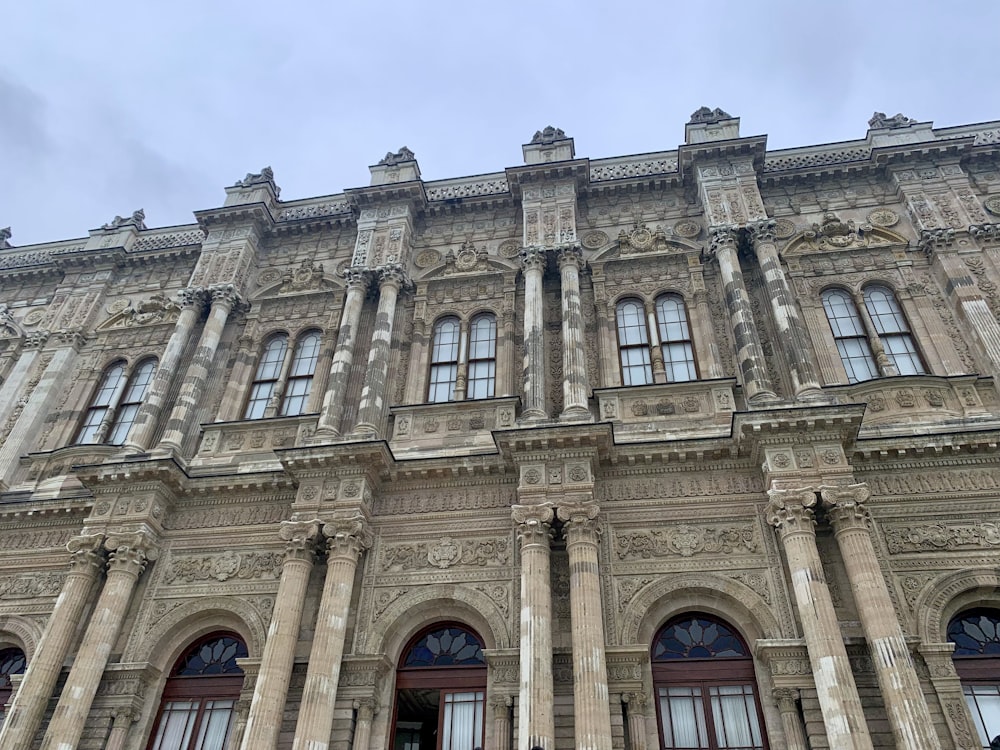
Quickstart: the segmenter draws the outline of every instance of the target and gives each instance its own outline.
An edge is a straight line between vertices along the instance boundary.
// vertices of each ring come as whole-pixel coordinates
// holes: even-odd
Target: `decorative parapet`
[[[82,489],[82,485],[75,478],[67,479],[73,472],[73,467],[78,466],[102,463],[120,451],[120,447],[106,444],[84,444],[70,446],[52,451],[31,453],[21,458],[20,463],[24,478],[23,482],[12,486],[12,490],[34,490],[36,497],[47,490],[57,493],[72,488]]]
[[[937,428],[952,426],[982,426],[986,423],[994,423],[998,420],[997,410],[1000,400],[993,379],[974,376],[943,377],[925,375],[874,379],[851,385],[824,388],[842,403],[863,403],[867,405],[859,435],[866,438],[910,434],[921,425],[933,425]]]
[[[763,171],[767,173],[805,168],[812,168],[856,162],[865,162],[869,160],[871,153],[871,146],[861,142],[858,146],[826,148],[811,147],[786,149],[770,152],[766,155]]]
[[[444,180],[427,183],[425,187],[425,193],[428,201],[440,201],[464,198],[497,195],[510,195],[510,187],[505,175],[500,174],[494,175],[482,175],[465,178]]]
[[[623,442],[648,439],[652,437],[659,439],[704,437],[728,435],[736,405],[733,391],[735,379],[717,379],[687,382],[616,388],[597,389],[593,392],[598,401],[600,419],[613,423],[616,441]]]
[[[449,453],[459,448],[464,453],[496,450],[491,431],[497,429],[506,429],[514,427],[520,398],[511,396],[500,398],[414,405],[397,406],[389,408],[394,420],[390,446],[396,457],[416,453],[431,455],[440,452]]]
[[[591,160],[590,177],[591,183],[603,182],[624,179],[661,175],[674,174],[678,172],[678,161],[676,152],[663,152],[657,153],[595,160]]]
[[[317,413],[292,417],[281,417],[266,419],[225,422],[202,425],[202,437],[197,454],[192,462],[192,467],[203,465],[233,464],[238,465],[241,472],[274,468],[279,464],[272,450],[300,446],[314,434],[318,418]]]
[[[201,244],[205,238],[205,233],[200,229],[192,229],[187,231],[160,233],[142,233],[132,246],[130,251],[145,251],[176,247],[180,247]]]
[[[351,213],[351,207],[347,200],[326,198],[319,202],[314,200],[299,202],[293,205],[288,205],[281,210],[277,217],[278,222],[312,219]]]

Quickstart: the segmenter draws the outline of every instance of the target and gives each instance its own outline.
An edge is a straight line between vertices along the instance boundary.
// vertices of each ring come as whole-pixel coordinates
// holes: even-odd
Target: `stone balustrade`
[[[275,461],[273,451],[277,449],[290,448],[305,444],[315,432],[319,414],[308,414],[292,417],[282,417],[214,423],[202,425],[202,435],[196,455],[192,462],[193,467],[201,464],[238,463],[244,472],[249,462],[253,462],[256,454],[259,462]]]
[[[491,434],[492,430],[514,428],[519,402],[517,397],[500,398],[390,407],[390,411],[394,419],[390,447],[396,457],[414,453],[441,452],[448,453],[460,448],[466,451],[492,451],[496,449]]]
[[[704,437],[728,435],[736,405],[734,394],[735,379],[716,379],[630,387],[596,389],[594,393],[599,405],[599,420],[613,423],[617,441],[645,440],[651,437],[669,438],[672,432],[678,437]]]

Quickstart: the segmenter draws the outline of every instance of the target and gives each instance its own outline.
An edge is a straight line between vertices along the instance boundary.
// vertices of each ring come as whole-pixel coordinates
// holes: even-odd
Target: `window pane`
[[[235,705],[235,700],[206,700],[195,750],[225,750],[228,742],[232,721],[233,709]]]
[[[659,688],[659,696],[664,748],[668,750],[687,748],[709,748],[708,738],[700,687],[679,687]]]
[[[140,407],[145,398],[156,367],[155,361],[147,360],[137,367],[130,378],[116,410],[115,420],[106,442],[117,445],[124,443],[133,424]]]
[[[619,340],[621,346],[638,345],[648,345],[648,340],[644,310],[638,302],[632,301],[626,301],[618,304],[617,312]]]
[[[470,327],[470,359],[495,358],[496,333],[496,325],[495,318],[491,315],[481,315],[474,319]]]
[[[463,692],[461,693],[445,693],[444,698],[444,709],[442,741],[442,750],[468,750],[481,745],[483,734],[483,714],[484,692]]]
[[[110,416],[111,409],[123,383],[125,374],[125,367],[122,362],[114,365],[105,371],[91,400],[90,404],[74,442],[79,444],[96,442],[100,432],[100,426],[104,420]]]
[[[1000,734],[1000,685],[964,685],[963,689],[969,709],[981,743],[984,749],[991,748],[990,740]]]
[[[889,289],[879,286],[870,286],[865,289],[864,296],[866,306],[878,335],[908,332],[909,328],[895,297]]]
[[[199,705],[198,701],[171,701],[164,706],[161,716],[152,750],[178,750],[186,748],[190,740]]]
[[[661,342],[680,341],[690,340],[690,336],[685,307],[682,299],[673,294],[660,298],[657,302],[657,313]]]
[[[454,399],[454,391],[457,379],[457,365],[453,364],[432,366],[428,399],[432,403],[446,402]]]
[[[823,293],[823,302],[825,311],[835,338],[866,335],[859,315],[852,299],[845,291],[833,289]]]
[[[715,726],[716,740],[719,748],[763,749],[752,685],[739,685],[737,686],[721,686],[709,688],[711,697],[713,720]]]
[[[483,361],[472,361],[469,365],[469,375],[467,391],[467,399],[474,399],[493,398],[495,389],[495,360],[487,360]]]
[[[898,334],[881,336],[883,347],[888,357],[895,365],[900,375],[907,375],[924,374],[925,370],[909,334]]]

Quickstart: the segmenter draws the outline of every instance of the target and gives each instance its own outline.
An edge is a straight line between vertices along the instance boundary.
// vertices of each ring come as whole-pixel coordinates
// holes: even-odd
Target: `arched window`
[[[689,325],[683,298],[676,294],[666,294],[656,300],[656,311],[662,354],[668,382],[683,382],[697,379],[697,374]]]
[[[0,651],[0,725],[2,725],[5,715],[5,708],[12,696],[13,687],[11,679],[12,675],[24,674],[26,666],[26,658],[24,652],[17,648],[7,648]]]
[[[472,399],[492,398],[495,394],[496,364],[496,320],[494,315],[486,313],[476,316],[470,323],[470,341],[468,363],[468,375],[467,398]]]
[[[274,395],[288,347],[288,339],[286,335],[280,334],[272,337],[266,341],[251,387],[244,419],[259,419],[264,417],[266,409]]]
[[[99,443],[123,444],[147,392],[156,368],[156,360],[148,359],[141,362],[133,371],[130,377],[126,378],[126,366],[124,362],[118,362],[108,367],[102,375],[74,440],[74,444]]]
[[[416,636],[404,650],[397,672],[393,748],[417,748],[430,747],[442,750],[468,750],[483,746],[486,673],[482,639],[464,626],[438,624]]]
[[[1000,737],[1000,610],[976,609],[962,613],[951,620],[947,632],[948,640],[955,644],[953,659],[973,721],[984,749],[997,746],[990,743]]]
[[[296,416],[305,412],[318,359],[320,346],[320,334],[314,331],[306,334],[299,339],[295,349],[286,383],[280,412],[281,416]]]
[[[649,384],[653,382],[649,348],[649,340],[643,304],[639,300],[627,299],[617,303],[617,322],[620,358],[623,382],[625,386]]]
[[[433,403],[447,402],[454,399],[459,357],[459,339],[460,327],[459,320],[453,316],[440,319],[434,326],[433,335],[428,400]]]
[[[878,377],[878,370],[866,332],[855,304],[851,296],[844,289],[832,288],[823,292],[822,301],[849,383],[856,383]]]
[[[767,747],[756,692],[756,681],[751,657],[744,641],[730,626],[707,615],[687,614],[669,621],[659,632],[652,645],[652,668],[662,748],[668,750],[677,748],[763,750]]]
[[[908,323],[892,291],[882,285],[872,285],[864,288],[864,298],[866,307],[886,355],[892,361],[900,375],[924,374],[926,371],[911,335]]]
[[[149,750],[226,750],[232,728],[234,709],[243,684],[243,672],[235,660],[247,656],[247,647],[237,635],[217,633],[200,640],[184,653],[174,666],[165,685],[155,726],[148,746]]]

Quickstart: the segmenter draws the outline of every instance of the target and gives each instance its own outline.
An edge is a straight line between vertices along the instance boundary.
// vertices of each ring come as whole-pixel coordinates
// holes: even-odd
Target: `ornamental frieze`
[[[933,493],[993,490],[1000,488],[1000,471],[983,467],[972,470],[959,470],[936,472],[881,472],[865,477],[875,495],[891,496],[929,494]]]
[[[748,474],[741,474],[730,472],[714,472],[712,476],[691,474],[671,475],[667,482],[662,475],[652,476],[645,478],[609,479],[599,484],[595,489],[595,495],[598,502],[707,496],[726,496],[752,494],[759,495],[764,491],[761,477]]]
[[[675,556],[688,557],[703,553],[713,554],[739,552],[756,552],[759,547],[752,524],[721,527],[699,527],[683,524],[663,530],[615,534],[615,547],[619,559],[645,559]]]
[[[284,557],[281,553],[260,552],[244,553],[227,551],[219,554],[179,556],[170,558],[163,576],[164,583],[168,584],[213,581],[221,582],[234,578],[246,580],[253,579],[276,580],[279,576]]]
[[[509,487],[483,487],[474,489],[458,488],[424,494],[410,494],[395,496],[381,496],[375,499],[375,513],[381,515],[407,515],[431,512],[445,512],[507,507],[515,503],[514,489]]]
[[[443,537],[436,541],[383,546],[380,556],[380,570],[385,571],[409,571],[430,568],[446,569],[453,566],[484,567],[506,566],[510,563],[509,543],[507,539],[487,539],[457,540],[450,537]]]
[[[31,598],[39,596],[55,596],[61,591],[65,576],[61,573],[49,573],[0,577],[0,599],[16,599]]]
[[[251,505],[182,511],[172,514],[165,519],[165,529],[191,529],[254,525],[273,524],[287,519],[289,511],[287,505],[275,504],[256,504]],[[249,501],[253,498],[245,498]]]
[[[972,549],[979,549],[993,547],[1000,547],[1000,525],[993,523],[965,524],[948,525],[940,523],[917,526],[904,526],[890,527],[885,530],[886,541],[890,554],[921,551]]]

